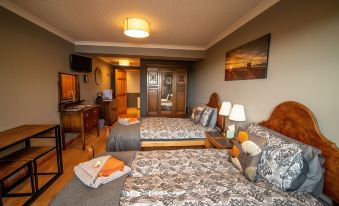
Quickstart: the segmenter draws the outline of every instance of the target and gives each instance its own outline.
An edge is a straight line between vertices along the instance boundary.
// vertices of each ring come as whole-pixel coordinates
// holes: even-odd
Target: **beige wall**
[[[140,93],[140,71],[136,70],[126,70],[127,86],[127,93]]]
[[[69,68],[69,55],[74,52],[74,45],[50,33],[18,16],[0,7],[0,68],[0,131],[8,129],[24,124],[59,123],[58,102],[58,72],[74,73]],[[112,69],[110,65],[96,58],[93,58],[93,72],[89,74],[89,83],[84,83],[83,78],[83,74],[79,74],[81,93],[81,97],[85,99],[85,103],[93,104],[98,91],[111,88],[111,82],[110,73]],[[102,84],[97,86],[94,81],[94,70],[98,65],[102,70]],[[68,139],[75,135],[66,135]]]
[[[0,64],[0,131],[8,129],[22,124],[43,123],[59,123],[58,108],[58,72],[69,72],[69,56],[74,50],[74,45],[56,36],[0,7],[0,55],[1,59]]]
[[[196,64],[193,70],[193,87],[192,102],[196,103],[205,102],[210,94],[215,91],[219,93],[222,100],[245,105],[246,115],[250,121],[260,121],[266,119],[277,104],[283,101],[292,100],[303,103],[313,111],[318,120],[320,128],[324,135],[339,145],[339,129],[338,125],[339,107],[339,97],[338,93],[339,85],[339,1],[333,0],[320,1],[316,0],[285,0],[280,2],[208,50],[206,59]],[[267,80],[224,81],[224,64],[226,52],[243,44],[259,37],[267,33],[271,33],[271,39]]]
[[[98,58],[94,57],[92,60],[92,66],[93,68],[91,73],[88,73],[88,80],[90,80],[86,83],[84,83],[84,74],[79,74],[80,80],[80,92],[81,98],[85,99],[85,103],[88,104],[94,104],[95,102],[97,92],[108,89],[111,89],[111,77],[113,77],[113,69],[111,65],[103,61]],[[97,66],[98,67],[100,68],[102,73],[102,82],[100,85],[96,85],[94,73]]]

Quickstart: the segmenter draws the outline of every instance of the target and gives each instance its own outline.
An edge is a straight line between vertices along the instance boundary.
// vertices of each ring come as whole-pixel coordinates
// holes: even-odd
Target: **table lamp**
[[[239,104],[235,104],[235,106],[234,104],[229,115],[229,119],[236,122],[236,126],[235,133],[236,134],[238,127],[237,122],[246,121],[245,110],[244,111],[244,106]]]
[[[223,116],[223,124],[222,133],[220,133],[224,136],[226,136],[226,129],[227,123],[226,125],[227,116],[229,116],[231,111],[232,106],[230,102],[223,102],[219,112],[220,113],[218,114]]]

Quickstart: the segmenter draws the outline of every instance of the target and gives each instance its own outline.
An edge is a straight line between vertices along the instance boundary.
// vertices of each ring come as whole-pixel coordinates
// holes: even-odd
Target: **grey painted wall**
[[[127,107],[130,108],[137,108],[137,98],[140,97],[140,93],[127,93]]]
[[[215,91],[221,96],[221,100],[244,104],[247,118],[252,121],[260,121],[268,118],[272,110],[278,103],[289,100],[301,102],[312,110],[317,118],[321,130],[323,134],[338,145],[339,141],[339,129],[338,125],[339,107],[339,98],[338,94],[339,82],[339,0],[326,0],[322,1],[314,0],[283,0],[251,21],[218,43],[208,50],[206,59],[194,65],[193,74],[193,92],[190,100],[195,103],[203,103],[207,101],[210,94]],[[224,81],[224,64],[226,52],[243,44],[259,37],[267,33],[271,33],[271,39],[267,79],[259,80]]]
[[[0,8],[0,54],[1,58],[0,65],[0,94],[1,98],[0,105],[0,131],[24,124],[41,123],[59,123],[58,106],[58,72],[69,72],[69,56],[74,50],[74,45],[54,35],[1,7]]]
[[[69,55],[74,52],[74,45],[66,41],[1,7],[0,8],[0,54],[1,58],[0,63],[0,131],[8,129],[24,124],[32,124],[59,123],[58,102],[58,72],[74,73],[69,68]],[[110,65],[94,57],[93,62],[93,72],[89,73],[89,83],[84,83],[83,78],[83,74],[78,73],[80,82],[81,97],[85,99],[87,104],[93,104],[97,91],[110,88],[110,71],[113,71]],[[98,65],[102,70],[102,84],[98,87],[94,82],[94,70]],[[67,135],[67,140],[75,136],[73,135]],[[32,142],[37,143],[38,141]]]

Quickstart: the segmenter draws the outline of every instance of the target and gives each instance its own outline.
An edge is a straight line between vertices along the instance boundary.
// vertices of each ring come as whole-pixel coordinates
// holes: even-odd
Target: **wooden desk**
[[[232,142],[228,141],[230,140],[221,135],[221,133],[217,131],[213,132],[205,132],[206,141],[205,144],[205,148],[209,148],[226,149],[232,149],[233,145]]]
[[[99,121],[99,109],[97,105],[92,105],[94,106],[88,106],[81,109],[76,110],[72,110],[68,109],[60,111],[61,127],[62,143],[63,149],[66,149],[65,134],[66,133],[81,133],[82,139],[82,147],[84,151],[86,145],[85,138],[85,133],[95,127],[97,127],[97,136],[99,136],[98,119]]]
[[[55,124],[54,125],[23,125],[15,128],[0,132],[0,152],[13,146],[25,142],[25,148],[19,150],[0,159],[3,168],[15,168],[10,166],[16,163],[28,162],[28,166],[30,167],[33,162],[34,166],[34,172],[35,180],[33,185],[35,185],[35,189],[33,197],[28,200],[31,201],[48,188],[63,172],[62,153],[60,131],[60,126]],[[56,150],[57,156],[57,162],[58,170],[57,172],[43,173],[38,172],[37,164],[37,160],[41,157],[54,149]],[[33,138],[51,138],[55,139],[55,145],[48,147],[30,147],[30,140]],[[38,175],[54,175],[51,179],[40,188],[38,186]],[[7,193],[25,179],[20,179],[15,183],[7,188],[1,188],[2,192],[4,192],[1,197],[9,197],[12,195]],[[15,171],[7,171],[7,173],[15,173]],[[20,169],[20,167],[16,169]]]

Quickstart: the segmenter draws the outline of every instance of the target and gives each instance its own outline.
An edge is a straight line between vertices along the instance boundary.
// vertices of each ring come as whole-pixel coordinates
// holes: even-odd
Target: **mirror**
[[[161,76],[161,111],[167,111],[171,112],[173,108],[173,73],[169,72],[165,72],[161,74],[162,78]]]
[[[96,85],[100,85],[102,82],[102,72],[100,68],[98,67],[97,66],[94,73],[95,77],[95,81]]]
[[[78,75],[69,74],[65,73],[59,73],[59,102],[76,101],[80,99],[79,82],[79,80]]]

